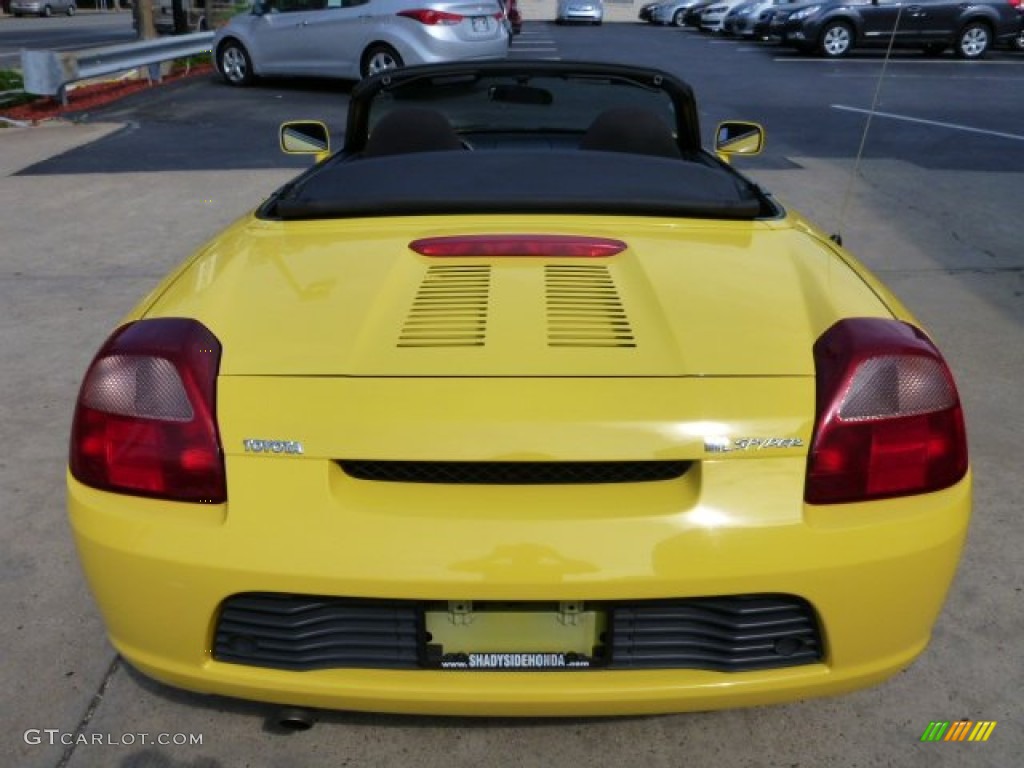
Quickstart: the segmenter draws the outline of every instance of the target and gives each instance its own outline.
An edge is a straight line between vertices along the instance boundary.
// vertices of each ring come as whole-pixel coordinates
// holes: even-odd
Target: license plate
[[[489,30],[488,17],[477,16],[479,17],[472,17],[472,28],[474,32],[485,32]]]
[[[427,609],[424,613],[424,626],[428,639],[422,651],[424,666],[432,669],[479,671],[559,671],[584,670],[603,665],[603,634],[608,623],[605,612],[586,611],[577,606],[572,612],[559,610],[555,605],[547,609],[538,605],[491,605],[459,603],[459,610]]]

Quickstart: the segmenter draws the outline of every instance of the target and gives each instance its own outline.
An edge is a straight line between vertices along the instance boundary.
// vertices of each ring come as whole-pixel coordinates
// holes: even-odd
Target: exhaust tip
[[[312,728],[317,721],[313,712],[304,708],[292,707],[281,708],[273,717],[272,721],[279,729],[288,732],[293,732],[306,731]]]

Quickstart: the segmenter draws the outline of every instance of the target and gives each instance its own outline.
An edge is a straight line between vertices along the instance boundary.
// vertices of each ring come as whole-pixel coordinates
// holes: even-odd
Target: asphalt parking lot
[[[744,710],[643,718],[548,720],[441,719],[326,712],[309,732],[282,734],[266,722],[272,707],[176,691],[146,679],[116,659],[81,576],[65,519],[63,475],[71,410],[80,377],[94,351],[123,313],[179,260],[301,168],[276,152],[276,123],[290,117],[322,117],[337,131],[343,124],[347,90],[340,84],[280,81],[237,92],[208,77],[150,92],[65,124],[0,130],[0,401],[0,601],[7,620],[0,627],[5,656],[0,687],[0,765],[33,767],[208,768],[243,766],[547,766],[914,766],[1010,768],[1024,755],[1024,610],[1019,443],[1021,383],[1024,379],[1024,261],[1019,212],[1024,170],[1024,55],[1004,53],[970,64],[902,54],[885,69],[874,53],[828,63],[757,45],[706,38],[692,32],[627,25],[564,29],[533,23],[512,55],[616,60],[671,68],[697,87],[705,135],[725,117],[757,119],[767,126],[769,151],[744,166],[752,177],[827,229],[841,229],[846,244],[886,281],[938,339],[958,378],[966,408],[975,476],[975,515],[963,563],[930,647],[911,668],[878,687],[836,698]],[[997,721],[989,742],[921,744],[929,721],[963,719]],[[854,161],[871,104],[877,109],[861,162]]]

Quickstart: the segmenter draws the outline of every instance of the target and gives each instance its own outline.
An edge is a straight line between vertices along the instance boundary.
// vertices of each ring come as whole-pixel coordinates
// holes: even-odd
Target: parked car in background
[[[775,8],[779,5],[790,3],[794,0],[752,0],[731,9],[727,15],[723,27],[723,33],[747,39],[762,39],[767,37],[771,16]]]
[[[206,14],[206,0],[181,0],[178,4],[179,12],[175,15],[175,4],[173,0],[156,0],[151,3],[154,27],[159,34],[181,34],[197,31],[205,31],[209,29],[209,25]]]
[[[825,0],[804,3],[776,12],[772,22],[772,32],[797,49],[834,58],[845,56],[855,47],[888,46],[919,48],[930,54],[939,54],[951,46],[958,57],[968,59],[982,58],[995,44],[1012,45],[1021,32],[1020,0],[916,0],[911,6],[897,0]]]
[[[560,24],[569,23],[587,23],[599,25],[603,24],[604,10],[603,0],[558,0],[556,15],[556,23]]]
[[[689,7],[686,11],[684,18],[684,25],[690,27],[699,28],[702,14],[709,7],[718,0],[699,0]]]
[[[651,11],[649,20],[653,23],[661,25],[671,25],[679,27],[685,26],[685,19],[688,10],[697,4],[698,0],[665,0],[655,4]]]
[[[481,0],[474,2],[436,0],[258,0],[249,12],[235,17],[217,32],[213,44],[216,66],[229,85],[246,86],[258,75],[326,77],[357,79],[389,69],[419,64],[498,59],[507,57],[509,34],[499,0]]]
[[[763,9],[771,6],[772,0],[747,0],[731,7],[722,22],[722,34],[734,37],[754,37],[754,22]]]
[[[648,2],[641,6],[638,12],[638,18],[643,21],[651,22],[652,20],[651,16],[654,8],[660,3],[657,2]]]
[[[27,15],[34,15],[42,17],[50,17],[59,12],[73,17],[77,9],[74,0],[11,0],[10,7],[10,13],[16,17]]]
[[[751,37],[755,39],[761,40],[772,39],[772,34],[771,25],[775,14],[780,7],[791,5],[802,0],[773,0],[770,6],[762,10],[753,21],[753,25]]]
[[[156,31],[161,34],[183,34],[214,29],[222,25],[234,16],[250,10],[250,4],[244,0],[181,0],[176,4],[174,0],[152,0],[153,20]]]
[[[704,32],[713,33],[717,33],[722,32],[725,19],[728,13],[734,8],[744,4],[748,0],[717,0],[706,8],[701,15],[699,29]]]

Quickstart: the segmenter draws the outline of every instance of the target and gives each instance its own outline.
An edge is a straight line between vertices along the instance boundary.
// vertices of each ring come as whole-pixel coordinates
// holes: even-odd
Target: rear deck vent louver
[[[638,346],[620,297],[607,267],[586,265],[550,265],[545,268],[545,286],[547,313],[548,343],[549,347],[569,347],[630,348]]]
[[[397,346],[402,348],[419,347],[482,347],[485,341],[491,275],[487,265],[458,265],[454,266],[433,266],[429,268],[415,296],[411,310],[401,330]]]

